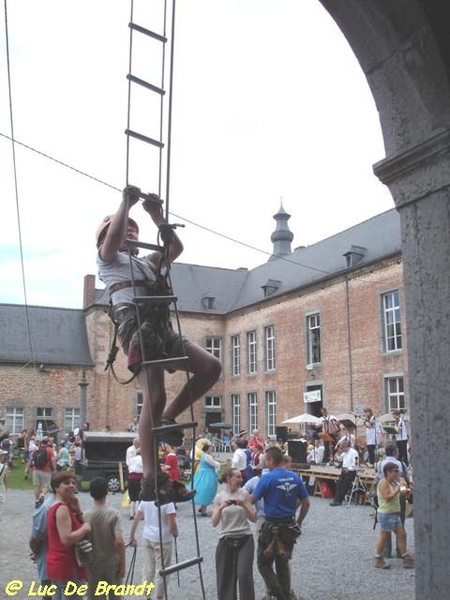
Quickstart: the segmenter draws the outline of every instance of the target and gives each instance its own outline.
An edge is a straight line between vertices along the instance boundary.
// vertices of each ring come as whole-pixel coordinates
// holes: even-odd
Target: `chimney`
[[[95,275],[89,274],[84,276],[84,287],[83,308],[85,309],[89,306],[94,303],[95,299]]]

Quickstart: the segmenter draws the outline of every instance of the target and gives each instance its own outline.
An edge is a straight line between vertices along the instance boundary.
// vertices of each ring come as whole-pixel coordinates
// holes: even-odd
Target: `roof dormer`
[[[359,263],[365,255],[367,251],[367,248],[355,245],[351,245],[350,250],[343,254],[346,260],[346,267],[349,268]]]
[[[268,279],[266,283],[262,286],[261,286],[263,290],[265,298],[270,296],[276,292],[280,287],[282,282],[280,280]]]
[[[207,294],[204,294],[201,301],[202,305],[205,310],[212,310],[214,309],[215,301],[216,298],[209,293],[205,293]]]

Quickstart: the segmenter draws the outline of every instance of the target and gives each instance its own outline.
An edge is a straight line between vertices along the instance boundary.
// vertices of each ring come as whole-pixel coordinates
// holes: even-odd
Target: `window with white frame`
[[[220,361],[222,360],[222,339],[219,337],[206,337],[206,344],[205,349]]]
[[[402,349],[402,341],[401,318],[399,291],[397,290],[382,295],[383,316],[384,334],[384,346],[385,352],[394,352]]]
[[[252,330],[254,331],[247,332],[247,360],[248,374],[257,374],[257,344],[256,331]]]
[[[232,425],[233,434],[238,435],[241,430],[241,409],[240,394],[231,394],[231,399]]]
[[[142,390],[136,390],[135,400],[136,406],[136,413],[138,419],[141,415],[143,403],[143,395]]]
[[[273,391],[266,391],[265,394],[266,420],[266,426],[267,436],[272,436],[276,435],[277,409],[276,392],[272,390]]]
[[[53,419],[53,407],[37,407],[36,412],[36,427],[37,429],[41,428],[44,434],[47,435],[51,433],[51,429],[55,426]]]
[[[45,420],[50,419],[53,417],[53,408],[49,407],[38,407],[36,412],[38,420],[40,418]]]
[[[220,396],[206,396],[205,399],[205,407],[210,408],[221,408],[222,402],[222,397]]]
[[[264,334],[265,356],[265,371],[274,371],[276,367],[276,358],[275,335],[275,330],[273,324],[264,328]]]
[[[240,367],[241,369],[240,360],[240,335],[236,335],[231,337],[231,364],[232,368],[231,371],[233,376],[240,376]]]
[[[64,417],[64,430],[67,432],[73,431],[77,427],[81,427],[80,416],[80,408],[65,408]]]
[[[319,364],[321,361],[321,341],[320,320],[320,316],[317,312],[317,314],[308,315],[306,318],[307,351],[307,364]]]
[[[249,417],[248,421],[249,431],[253,431],[254,429],[258,429],[258,407],[257,392],[248,393],[248,411]]]
[[[6,429],[11,435],[18,434],[24,429],[24,408],[20,408],[16,407],[6,406],[5,421],[5,425]]]
[[[404,382],[403,376],[390,376],[385,378],[385,394],[387,411],[390,412],[396,410],[404,411],[405,407]]]

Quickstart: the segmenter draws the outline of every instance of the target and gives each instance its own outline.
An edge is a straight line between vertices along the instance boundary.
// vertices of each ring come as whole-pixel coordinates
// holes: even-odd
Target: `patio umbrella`
[[[210,423],[209,427],[213,427],[219,429],[230,429],[230,431],[233,427],[232,424],[224,422],[217,422],[213,423]]]
[[[395,420],[392,414],[393,413],[386,413],[382,415],[377,417],[376,416],[377,421],[381,423],[385,423],[394,422]],[[409,421],[409,415],[405,415],[403,412],[402,417],[404,421]]]
[[[282,422],[282,424],[290,424],[311,423],[316,423],[320,421],[321,420],[317,417],[313,415],[305,413],[302,414],[297,416],[289,419]]]

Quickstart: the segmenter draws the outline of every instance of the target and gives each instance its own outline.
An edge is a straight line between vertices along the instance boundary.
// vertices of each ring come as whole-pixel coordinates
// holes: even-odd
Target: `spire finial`
[[[287,255],[291,253],[291,243],[294,237],[292,232],[290,231],[288,223],[290,216],[284,209],[282,204],[283,200],[282,196],[280,196],[280,209],[273,217],[277,223],[275,231],[271,234],[271,240],[273,243],[273,253],[269,260],[282,256]]]

